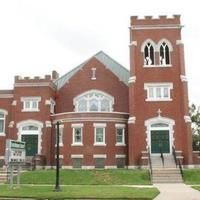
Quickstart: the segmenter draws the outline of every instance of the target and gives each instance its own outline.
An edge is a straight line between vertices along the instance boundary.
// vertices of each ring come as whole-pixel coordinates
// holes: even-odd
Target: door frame
[[[173,126],[175,125],[175,121],[172,119],[163,117],[159,115],[158,117],[147,119],[149,120],[145,120],[146,131],[146,135],[147,149],[149,148],[149,151],[151,155],[160,156],[160,154],[158,153],[151,153],[151,131],[156,130],[168,130],[169,132],[169,153],[164,153],[164,155],[171,155],[172,153],[172,148],[174,145],[174,139],[175,141],[174,135],[174,131]],[[165,124],[168,126],[162,127],[152,127],[153,124]]]
[[[17,125],[18,131],[17,136],[18,134],[18,140],[21,141],[21,136],[24,135],[38,135],[38,154],[41,154],[42,146],[42,133],[43,123],[39,121],[35,120],[23,120],[25,121],[18,122]],[[36,131],[24,131],[21,129],[25,126],[30,126],[28,125],[32,125],[37,127],[39,129]]]

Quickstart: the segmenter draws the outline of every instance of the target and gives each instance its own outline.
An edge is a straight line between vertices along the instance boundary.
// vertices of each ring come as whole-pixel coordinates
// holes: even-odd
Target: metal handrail
[[[164,158],[162,148],[160,148],[160,154],[162,155],[160,155],[162,162],[163,168],[164,166]]]
[[[148,161],[149,166],[150,178],[152,179],[153,170],[152,169],[152,165],[150,153],[149,148],[149,146],[147,150],[148,154],[148,159],[149,163]]]
[[[173,154],[176,165],[176,168],[178,164],[179,168],[182,178],[183,178],[183,171],[182,166],[180,160],[181,159],[177,159],[175,148],[176,147],[172,147]]]

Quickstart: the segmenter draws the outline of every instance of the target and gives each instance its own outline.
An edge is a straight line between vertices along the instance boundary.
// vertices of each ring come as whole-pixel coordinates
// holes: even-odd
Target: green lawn
[[[124,169],[108,170],[67,170],[62,169],[61,171],[60,169],[60,184],[65,185],[146,185],[151,184],[148,171],[144,170],[128,170]],[[21,174],[21,183],[28,184],[54,184],[55,182],[55,170],[38,170],[36,171],[31,171],[25,172]]]
[[[200,184],[200,169],[185,169],[183,170],[184,176],[184,182],[187,184],[193,185],[198,184]]]
[[[200,191],[200,186],[192,186],[192,188]]]
[[[107,199],[115,199],[113,198],[122,199],[128,199],[147,200],[154,199],[159,193],[159,191],[155,188],[135,188],[119,186],[83,186],[62,186],[61,188],[62,192],[55,192],[53,191],[54,187],[52,186],[32,186],[30,185],[22,186],[19,188],[10,189],[8,185],[0,185],[0,197],[7,197],[24,198],[47,199],[74,199],[78,198],[83,199],[81,198],[94,199],[102,198]]]

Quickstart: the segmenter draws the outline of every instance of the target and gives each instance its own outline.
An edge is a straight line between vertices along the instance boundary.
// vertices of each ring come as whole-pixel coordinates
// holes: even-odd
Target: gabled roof
[[[56,80],[55,79],[55,83],[57,87],[57,89],[59,89],[73,76],[92,58],[94,57],[95,58],[103,64],[108,69],[118,77],[120,81],[124,82],[127,86],[128,85],[129,77],[129,71],[124,67],[109,56],[102,51],[101,51],[96,54],[69,72],[65,74]]]

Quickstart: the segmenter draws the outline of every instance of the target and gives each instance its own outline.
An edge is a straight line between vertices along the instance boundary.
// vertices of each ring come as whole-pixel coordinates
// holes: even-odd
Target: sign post
[[[17,186],[21,185],[20,184],[20,177],[21,165],[25,163],[25,142],[18,141],[14,140],[11,140],[7,139],[6,142],[6,149],[5,162],[7,166],[7,167],[10,171],[9,182],[10,182],[10,186],[13,187],[13,180],[14,172],[13,174],[14,168],[17,168]]]

